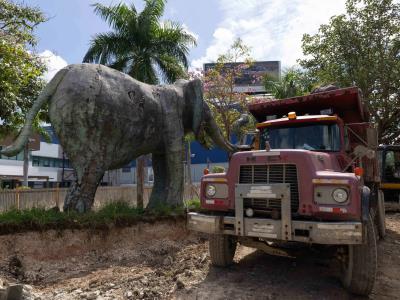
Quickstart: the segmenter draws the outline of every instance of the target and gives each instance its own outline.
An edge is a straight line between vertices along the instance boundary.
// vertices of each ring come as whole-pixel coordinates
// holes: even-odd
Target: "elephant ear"
[[[203,88],[201,80],[197,79],[196,79],[189,82],[190,95],[191,99],[193,115],[192,120],[192,127],[193,133],[194,133],[196,137],[199,133],[202,121],[203,121]]]

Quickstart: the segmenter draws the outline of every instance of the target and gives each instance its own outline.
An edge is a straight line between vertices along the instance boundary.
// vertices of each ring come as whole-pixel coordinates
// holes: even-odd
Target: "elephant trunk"
[[[206,103],[204,103],[203,117],[204,123],[204,129],[206,133],[213,141],[217,146],[231,154],[237,151],[236,147],[226,140],[222,134],[214,118],[213,117],[210,109]]]

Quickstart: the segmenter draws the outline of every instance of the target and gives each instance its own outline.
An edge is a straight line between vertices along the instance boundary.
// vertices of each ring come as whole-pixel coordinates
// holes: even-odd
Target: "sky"
[[[345,0],[204,0],[200,1],[188,0],[168,0],[166,7],[164,18],[182,23],[187,30],[196,36],[198,45],[190,51],[189,59],[191,63],[191,68],[202,68],[203,63],[215,61],[218,56],[226,51],[236,38],[240,37],[246,45],[251,47],[252,57],[257,60],[279,60],[284,68],[296,65],[296,60],[302,57],[301,44],[301,38],[304,33],[313,34],[317,32],[320,25],[328,23],[331,16],[345,13]],[[39,7],[50,20],[39,25],[36,31],[38,38],[38,44],[35,51],[39,53],[46,62],[49,70],[45,77],[48,81],[59,70],[68,64],[80,63],[87,50],[91,38],[97,33],[105,32],[110,30],[107,24],[94,13],[91,4],[98,2],[107,5],[133,1],[138,10],[143,9],[143,0],[24,0],[26,5]]]

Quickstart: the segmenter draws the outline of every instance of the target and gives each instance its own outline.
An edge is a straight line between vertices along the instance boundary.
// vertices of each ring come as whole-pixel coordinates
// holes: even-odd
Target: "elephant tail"
[[[35,118],[41,107],[49,101],[57,89],[58,86],[65,76],[69,69],[65,68],[60,70],[46,86],[40,94],[27,114],[25,123],[19,135],[12,145],[8,146],[0,152],[2,155],[9,156],[14,156],[21,152],[23,148],[28,141],[29,136],[31,136],[32,132],[32,125]]]

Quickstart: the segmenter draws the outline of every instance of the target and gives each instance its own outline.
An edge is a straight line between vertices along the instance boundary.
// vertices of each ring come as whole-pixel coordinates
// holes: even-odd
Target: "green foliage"
[[[264,78],[264,85],[267,92],[271,94],[277,99],[282,99],[291,97],[300,96],[310,93],[315,86],[312,80],[308,75],[308,73],[298,68],[293,67],[284,71],[283,75],[280,79],[274,78],[267,74]]]
[[[28,47],[35,45],[36,40],[33,31],[36,26],[45,20],[43,15],[38,9],[16,4],[10,1],[4,0],[0,0],[0,117],[2,121],[2,125],[0,128],[0,135],[9,133],[19,128],[24,121],[26,113],[43,87],[44,83],[41,77],[45,71],[45,66],[37,56],[33,54],[32,50],[28,51]],[[39,118],[45,119],[43,111],[39,114]]]
[[[39,24],[45,21],[44,15],[38,8],[34,8],[30,7],[20,4],[16,4],[9,0],[0,0],[0,36],[4,39],[11,40],[16,43],[34,45],[36,44],[36,39],[33,33],[33,29]]]
[[[394,143],[399,141],[400,131],[400,112],[398,108],[400,104],[400,3],[390,0],[346,0],[346,14],[332,17],[329,24],[321,25],[317,34],[313,35],[304,34],[302,48],[306,58],[299,61],[301,65],[309,71],[312,77],[324,84],[333,83],[341,87],[357,85],[362,90],[364,97],[370,108],[372,119],[377,125],[378,129],[379,141],[385,143]]]
[[[178,217],[184,215],[184,207],[172,207],[165,205],[160,206],[148,211],[132,207],[124,202],[115,202],[107,205],[98,211],[93,211],[82,214],[73,211],[63,212],[53,209],[47,210],[34,208],[29,210],[11,210],[0,214],[0,234],[4,233],[20,231],[53,229],[96,228],[107,228],[111,225],[120,226],[128,226],[136,223],[140,221],[153,221],[158,218],[171,217]]]
[[[137,12],[133,3],[129,5],[122,3],[108,7],[98,3],[94,5],[94,11],[112,27],[111,32],[97,34],[93,39],[83,61],[103,64],[126,73],[140,81],[152,84],[159,83],[159,78],[170,83],[179,78],[187,77],[186,70],[188,66],[187,56],[190,47],[196,45],[196,38],[190,34],[178,23],[169,21],[160,22],[165,8],[165,0],[145,0],[145,6],[142,12]]]
[[[235,79],[239,77],[243,74],[243,69],[250,67],[253,61],[250,55],[250,48],[244,44],[241,39],[236,39],[226,53],[220,55],[217,59],[215,68],[208,70],[204,75],[204,95],[217,123],[226,139],[229,140],[232,132],[232,127],[235,121],[239,119],[241,114],[247,112],[247,104],[248,100],[247,94],[234,91]],[[243,132],[251,125],[242,128]],[[227,63],[233,63],[233,65],[226,67]]]
[[[213,166],[212,171],[212,173],[223,173],[225,172],[225,168],[221,166]]]
[[[185,203],[185,207],[190,211],[197,211],[201,210],[201,206],[200,199],[197,197],[194,198],[189,200],[186,200]]]

